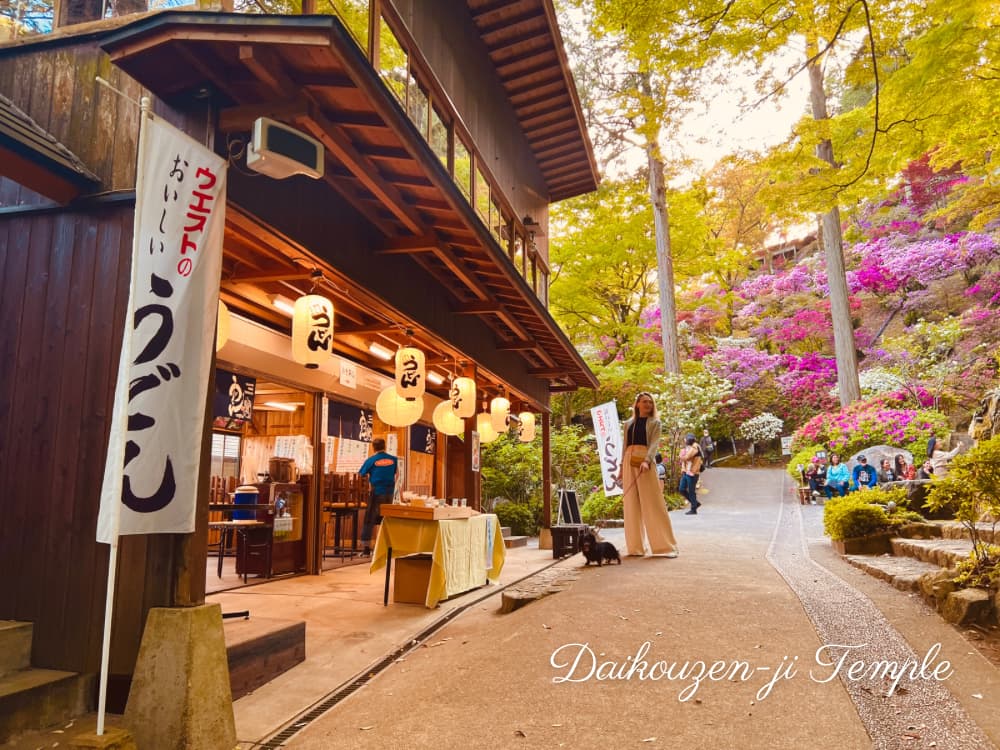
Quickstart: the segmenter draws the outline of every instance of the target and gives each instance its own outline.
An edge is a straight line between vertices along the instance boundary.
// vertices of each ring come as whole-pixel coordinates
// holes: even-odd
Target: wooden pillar
[[[542,489],[543,495],[542,528],[551,528],[552,518],[551,451],[550,412],[543,412],[541,416],[542,428]]]
[[[325,410],[323,406],[326,398],[324,394],[318,393],[313,395],[313,418],[311,426],[313,450],[312,480],[309,484],[308,495],[304,499],[306,505],[304,516],[305,528],[308,532],[306,544],[306,571],[315,575],[322,572],[322,562],[323,542],[321,538],[322,530],[322,500],[324,492],[325,444],[327,437],[327,427],[324,421]]]
[[[473,470],[473,441],[472,434],[476,429],[476,415],[472,417],[465,419],[464,452],[465,488],[462,495],[467,498],[469,505],[477,510],[481,509],[481,491],[480,472]],[[474,364],[465,366],[463,376],[476,380],[476,368]],[[477,388],[477,410],[478,408],[479,394]]]

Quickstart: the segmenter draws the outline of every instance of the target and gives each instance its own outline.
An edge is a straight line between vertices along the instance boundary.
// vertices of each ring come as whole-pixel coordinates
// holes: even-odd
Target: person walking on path
[[[385,451],[386,444],[383,438],[376,438],[371,442],[375,453],[366,459],[359,470],[358,475],[369,477],[371,492],[361,531],[361,541],[365,555],[370,554],[373,528],[381,522],[381,504],[392,504],[395,485],[398,459]]]
[[[702,471],[706,470],[710,467],[713,454],[715,450],[715,445],[707,429],[706,428],[700,441],[700,446],[702,451],[703,463]]]
[[[656,407],[651,394],[641,391],[637,396],[633,408],[633,415],[623,426],[623,452],[619,479],[624,489],[623,500],[626,548],[629,556],[645,556],[644,535],[648,542],[652,554],[677,557],[677,545],[655,469],[655,457],[661,433]]]
[[[701,503],[697,499],[697,489],[703,458],[700,447],[692,433],[686,436],[686,445],[679,455],[682,473],[678,490],[690,502],[690,509],[685,513],[689,515],[696,515]]]

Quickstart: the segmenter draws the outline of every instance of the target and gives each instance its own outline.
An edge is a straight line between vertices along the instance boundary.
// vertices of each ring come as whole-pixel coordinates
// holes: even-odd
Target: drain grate
[[[512,586],[515,586],[559,563],[561,560],[555,560],[550,564],[477,599],[450,611],[421,631],[407,643],[399,647],[351,680],[330,693],[265,742],[254,746],[263,750],[278,750],[285,747],[285,743],[312,723],[369,682],[403,656],[417,648],[432,635],[457,616],[469,608],[480,603],[485,599]]]

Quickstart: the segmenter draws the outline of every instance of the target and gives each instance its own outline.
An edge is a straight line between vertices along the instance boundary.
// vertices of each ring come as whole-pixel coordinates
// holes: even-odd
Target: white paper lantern
[[[389,386],[380,393],[376,401],[376,412],[381,421],[390,426],[400,427],[412,425],[420,418],[423,412],[423,397],[411,400],[400,398],[396,393],[394,386]]]
[[[227,306],[220,300],[218,304],[217,325],[216,352],[221,350],[229,340],[231,322],[230,313]]]
[[[455,415],[463,419],[473,417],[476,412],[476,401],[477,395],[475,382],[472,378],[464,377],[458,377],[453,381],[449,393],[450,402]]]
[[[418,398],[425,393],[426,377],[425,356],[422,351],[414,347],[402,347],[395,354],[395,389],[398,396],[408,399]]]
[[[535,415],[530,412],[522,412],[518,415],[520,422],[518,432],[519,441],[527,443],[534,440],[536,433]]]
[[[333,350],[334,314],[333,302],[321,295],[305,295],[295,300],[292,324],[292,355],[294,360],[310,369],[316,369],[329,358]]]
[[[509,400],[502,396],[498,396],[491,401],[490,413],[493,430],[499,434],[507,431],[508,427],[510,411],[510,404]]]
[[[498,438],[499,434],[493,429],[491,415],[488,413],[484,412],[477,415],[477,430],[481,444],[487,444],[492,442]]]
[[[433,412],[433,423],[436,429],[440,432],[447,435],[459,435],[464,433],[465,426],[464,420],[456,416],[452,410],[451,401],[446,399],[440,402]]]

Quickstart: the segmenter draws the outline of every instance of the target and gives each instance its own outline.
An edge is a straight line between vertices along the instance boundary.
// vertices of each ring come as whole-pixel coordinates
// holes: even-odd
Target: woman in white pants
[[[624,491],[623,500],[627,554],[631,556],[645,556],[644,536],[653,555],[677,557],[677,546],[655,468],[655,461],[661,430],[654,401],[650,393],[641,392],[637,395],[633,408],[633,416],[623,426],[623,451],[620,474]]]

